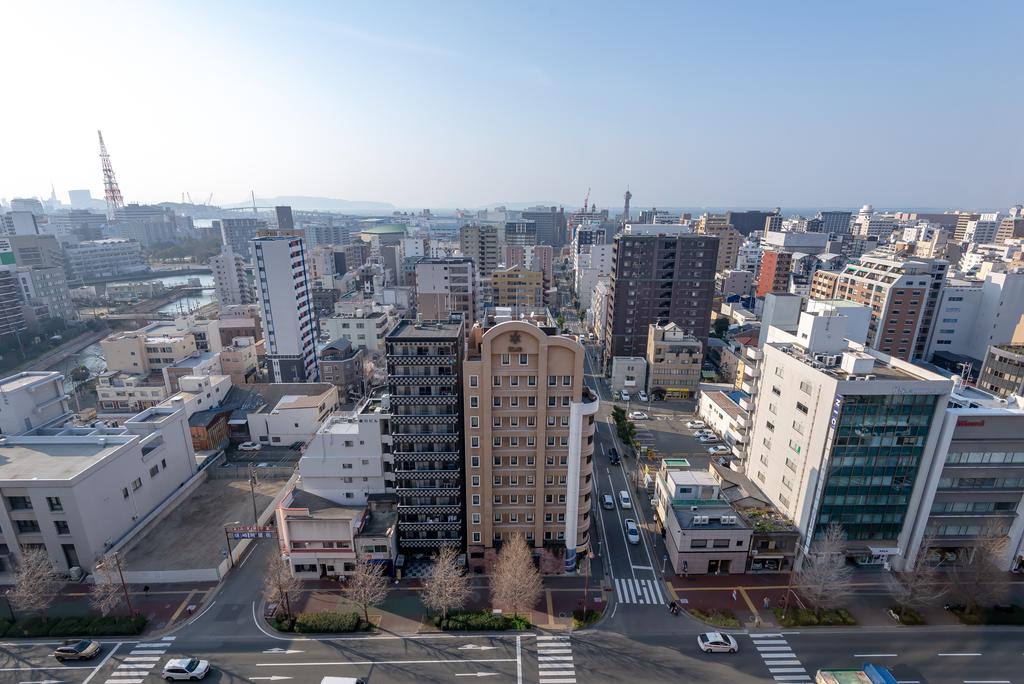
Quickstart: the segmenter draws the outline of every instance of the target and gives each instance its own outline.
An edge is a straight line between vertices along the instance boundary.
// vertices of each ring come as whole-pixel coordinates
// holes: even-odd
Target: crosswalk
[[[537,655],[539,675],[539,684],[576,684],[576,678],[570,637],[566,635],[537,635]]]
[[[146,678],[154,668],[159,666],[161,659],[176,637],[170,636],[157,641],[136,644],[109,676],[104,684],[142,684]]]
[[[811,678],[782,634],[763,633],[750,635],[760,656],[768,668],[770,674],[775,681],[784,682],[810,682]]]
[[[633,604],[667,605],[667,601],[664,597],[660,583],[656,580],[621,578],[615,578],[615,589],[617,598],[620,603]]]

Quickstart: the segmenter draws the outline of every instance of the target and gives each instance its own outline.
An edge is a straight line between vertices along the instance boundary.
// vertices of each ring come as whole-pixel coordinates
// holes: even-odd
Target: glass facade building
[[[858,395],[837,397],[830,432],[831,452],[827,461],[823,495],[815,527],[815,538],[819,538],[830,523],[842,524],[849,541],[892,541],[899,538],[923,457],[928,436],[935,415],[937,394],[897,394],[893,395]]]

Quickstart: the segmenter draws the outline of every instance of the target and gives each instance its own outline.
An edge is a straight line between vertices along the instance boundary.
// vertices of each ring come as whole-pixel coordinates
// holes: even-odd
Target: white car
[[[721,652],[736,653],[738,650],[738,643],[731,635],[717,632],[711,632],[698,635],[697,640],[698,645],[701,650],[706,653],[713,652]]]
[[[258,442],[251,442],[242,442],[237,449],[240,451],[261,451],[262,445]]]
[[[702,421],[698,420],[691,420],[686,422],[686,427],[692,430],[697,430],[706,428],[706,424]]]
[[[165,665],[160,676],[169,681],[182,680],[199,680],[205,678],[211,669],[209,661],[203,660],[196,658],[182,658],[178,659],[171,659]]]
[[[702,429],[694,432],[694,436],[698,438],[701,437],[716,436],[712,430],[706,429]]]
[[[646,412],[640,411],[634,411],[629,414],[629,418],[632,420],[649,420],[650,416]]]
[[[625,490],[620,490],[618,494],[619,504],[622,509],[631,509],[632,507],[631,500],[627,491]]]
[[[638,396],[638,400],[642,402],[647,402],[648,400],[648,396],[646,392],[642,391],[638,391],[637,396]]]
[[[621,391],[620,392],[620,397],[622,401],[624,401],[629,402],[631,399],[630,395],[627,391],[623,390]]]
[[[719,438],[715,435],[711,434],[712,435],[702,435],[698,437],[698,441],[703,444],[712,444],[718,442]]]
[[[707,449],[708,453],[712,455],[723,455],[731,453],[731,448],[727,446],[723,445],[717,445],[711,447]]]
[[[625,530],[627,539],[630,544],[640,544],[640,535],[638,527],[635,520],[631,518],[624,519]]]

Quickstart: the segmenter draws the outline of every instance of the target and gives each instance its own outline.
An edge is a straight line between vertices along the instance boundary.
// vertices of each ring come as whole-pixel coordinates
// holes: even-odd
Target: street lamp
[[[232,521],[234,522],[225,523],[223,527],[224,527],[225,536],[227,547],[227,553],[230,563],[230,567],[234,568],[235,566],[232,553],[230,538],[228,531],[228,525],[236,525],[240,524],[240,521]]]

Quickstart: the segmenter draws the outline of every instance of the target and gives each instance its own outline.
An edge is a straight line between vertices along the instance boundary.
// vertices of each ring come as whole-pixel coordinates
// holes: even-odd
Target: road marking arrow
[[[262,651],[265,654],[293,654],[305,652],[300,650],[288,650],[280,648],[275,648]]]
[[[287,680],[292,679],[292,677],[286,676],[280,676],[274,675],[276,676],[258,677],[250,677],[249,680],[268,680],[272,681],[283,680]]]
[[[499,674],[495,672],[477,672],[475,673],[456,673],[457,677],[468,676],[479,677],[483,677],[496,676]]]
[[[472,644],[468,644],[466,645],[460,646],[458,650],[493,650],[498,647],[492,646],[487,646]]]

